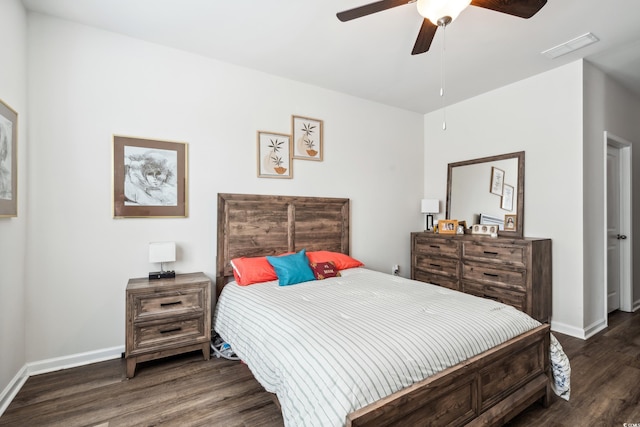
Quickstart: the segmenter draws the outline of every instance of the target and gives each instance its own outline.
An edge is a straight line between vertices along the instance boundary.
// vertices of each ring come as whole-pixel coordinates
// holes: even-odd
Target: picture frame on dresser
[[[113,140],[112,167],[112,209],[114,218],[139,217],[137,218],[156,217],[172,218],[188,216],[187,188],[187,143],[179,142],[114,135]]]
[[[0,100],[0,217],[17,217],[17,182],[18,178],[17,171],[17,141],[18,113],[9,106],[4,101]]]
[[[438,223],[438,229],[439,234],[456,234],[457,232],[458,225],[458,221],[456,220],[439,220]]]
[[[478,224],[474,224],[472,228],[472,234],[477,235],[482,235],[497,236],[498,231],[499,227],[498,225]]]

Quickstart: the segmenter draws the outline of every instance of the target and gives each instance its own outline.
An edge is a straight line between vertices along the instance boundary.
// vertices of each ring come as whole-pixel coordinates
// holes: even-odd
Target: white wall
[[[0,414],[3,407],[3,397],[12,394],[15,390],[8,387],[25,362],[25,342],[26,338],[24,297],[25,293],[25,244],[27,232],[27,202],[28,192],[26,168],[27,160],[27,103],[26,84],[27,18],[25,10],[19,0],[2,0],[0,4],[0,39],[2,43],[2,52],[0,56],[0,99],[16,111],[18,116],[18,218],[0,218],[0,393]]]
[[[605,148],[604,132],[606,131],[633,143],[632,152],[633,173],[632,181],[637,182],[637,177],[640,172],[640,99],[614,81],[591,64],[585,63],[584,91],[585,95],[584,112],[584,171],[584,210],[585,260],[599,260],[599,262],[585,262],[584,268],[585,286],[585,313],[584,326],[589,331],[594,331],[606,324],[606,309],[605,290],[606,286],[605,251],[605,241],[604,237],[606,228],[605,213]],[[631,238],[633,254],[633,265],[640,266],[640,241]],[[640,198],[636,197],[632,200],[634,216],[632,224],[636,228],[640,217]],[[640,281],[636,280],[632,292],[632,299],[636,308],[640,303]],[[634,228],[633,235],[638,236],[639,229]],[[636,267],[635,274],[640,274]]]
[[[425,115],[425,197],[446,200],[447,163],[525,150],[525,220],[524,235],[528,237],[547,237],[552,239],[553,262],[552,315],[552,329],[579,337],[583,326],[583,271],[582,102],[582,62],[575,62],[451,106],[447,108],[447,131],[442,130],[442,110]]]
[[[124,345],[124,291],[128,278],[144,276],[158,266],[147,263],[147,243],[159,240],[175,240],[179,247],[179,260],[172,266],[178,272],[202,271],[215,277],[216,237],[216,197],[218,192],[346,197],[352,199],[351,253],[372,268],[389,271],[393,263],[400,263],[403,275],[409,275],[409,233],[422,225],[419,205],[423,192],[423,116],[137,40],[37,14],[29,16],[29,89],[31,146],[29,176],[33,186],[28,198],[31,208],[28,245],[27,360],[32,361]],[[111,219],[111,138],[114,134],[181,141],[189,143],[189,217],[185,219]],[[293,180],[260,179],[256,178],[256,130],[289,132],[292,113],[324,120],[324,162],[294,161]]]

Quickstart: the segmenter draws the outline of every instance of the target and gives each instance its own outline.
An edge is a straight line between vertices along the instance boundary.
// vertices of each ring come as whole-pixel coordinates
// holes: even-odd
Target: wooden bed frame
[[[398,424],[411,425],[457,426],[466,425],[502,425],[539,399],[547,407],[551,397],[549,374],[549,354],[550,326],[545,324],[485,352],[349,414],[345,422],[345,426],[382,426]],[[233,276],[230,264],[232,258],[272,255],[301,250],[327,250],[349,254],[349,199],[332,198],[231,194],[218,194],[217,272],[216,285],[218,295]]]

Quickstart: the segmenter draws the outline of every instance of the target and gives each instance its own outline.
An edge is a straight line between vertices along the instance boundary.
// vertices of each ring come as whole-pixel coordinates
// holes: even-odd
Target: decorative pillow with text
[[[321,280],[332,277],[341,277],[340,273],[333,261],[326,262],[318,262],[320,263],[311,262],[309,264],[313,272],[316,279]]]

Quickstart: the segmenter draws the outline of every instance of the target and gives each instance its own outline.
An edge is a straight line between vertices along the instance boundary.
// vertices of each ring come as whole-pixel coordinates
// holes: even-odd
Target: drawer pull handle
[[[180,300],[178,301],[163,303],[160,304],[161,307],[165,307],[169,306],[178,305],[182,304],[182,301]]]
[[[437,264],[430,263],[432,264],[429,264],[433,267],[437,268],[441,268],[441,265]]]
[[[497,256],[498,254],[497,252],[485,251],[484,250],[484,254]]]
[[[166,334],[168,333],[181,331],[182,328],[181,327],[177,327],[177,328],[168,329],[164,330],[160,330],[161,335],[162,334]]]
[[[431,248],[440,249],[440,246],[438,245],[430,245]]]
[[[488,273],[484,272],[486,273],[482,273],[486,276],[487,276],[493,277],[496,278],[500,276],[498,274],[494,274]]]

